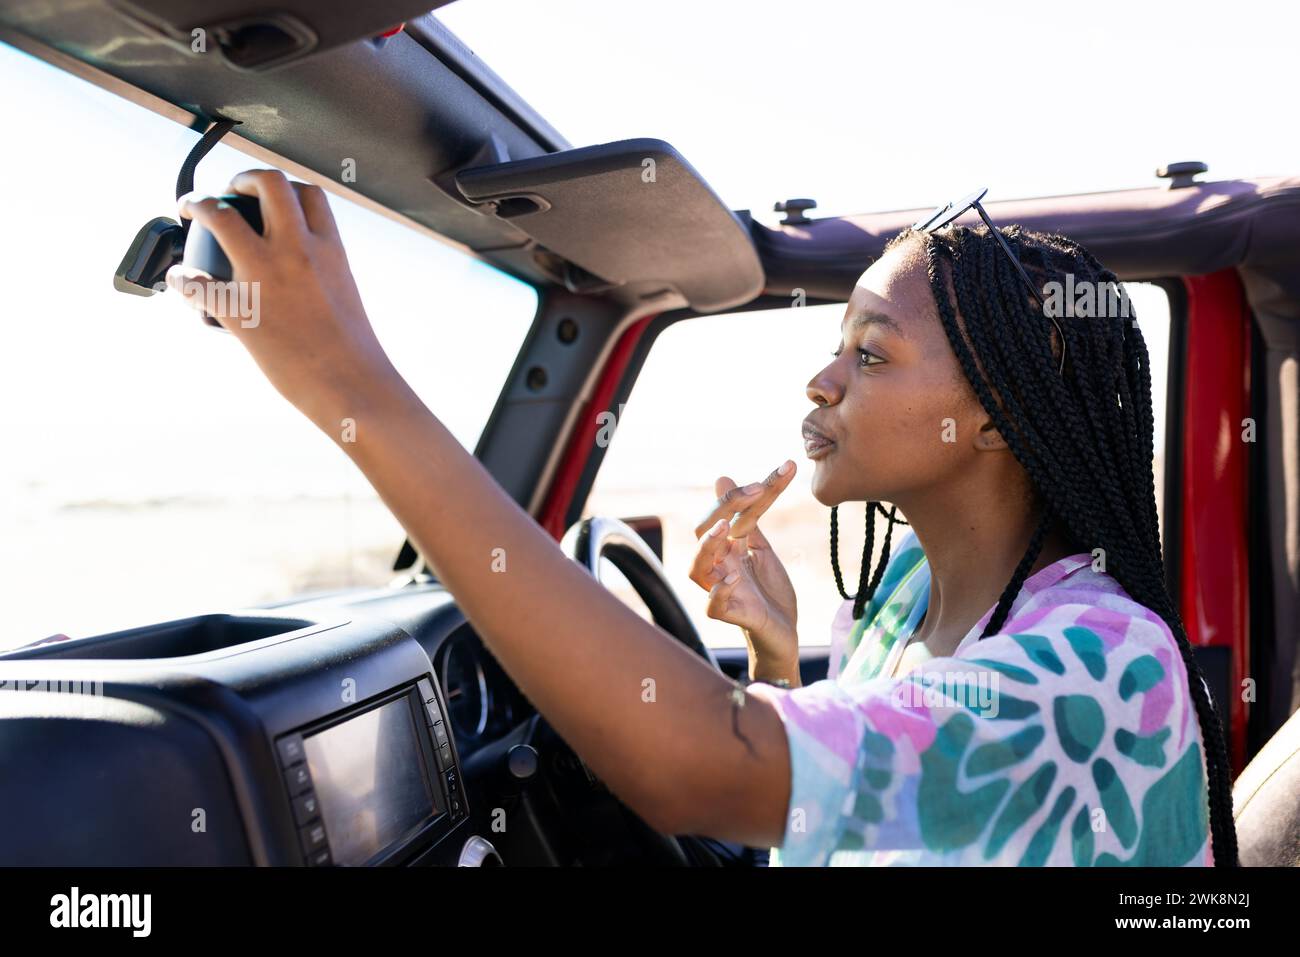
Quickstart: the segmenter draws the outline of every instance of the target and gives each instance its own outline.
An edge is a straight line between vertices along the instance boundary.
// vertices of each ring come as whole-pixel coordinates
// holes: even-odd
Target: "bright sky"
[[[1074,4],[904,4],[661,2],[646,6],[577,0],[460,0],[437,15],[576,146],[644,136],[668,139],[711,182],[725,203],[771,223],[776,199],[811,195],[820,215],[932,205],[987,184],[992,199],[1151,185],[1155,166],[1187,158],[1207,161],[1215,178],[1300,172],[1300,130],[1279,110],[1277,92],[1293,88],[1295,8],[1251,2],[1222,6],[1114,3]],[[14,91],[0,133],[9,190],[0,241],[9,319],[0,360],[0,402],[6,410],[6,452],[0,464],[0,590],[15,634],[0,636],[0,646],[55,631],[81,633],[204,610],[279,598],[317,581],[380,582],[402,533],[375,505],[362,477],[269,388],[233,340],[202,325],[169,295],[142,300],[113,293],[109,276],[136,229],[153,216],[172,215],[174,173],[197,135],[0,45],[0,87]],[[532,317],[533,291],[391,222],[333,199],[369,315],[402,371],[467,446],[475,441]],[[636,452],[616,442],[610,459],[645,481],[711,484],[714,465],[685,476],[676,463],[697,460],[691,442],[731,441],[725,469],[745,476],[799,454],[798,423],[810,406],[801,386],[829,356],[838,319],[828,314],[797,358],[757,334],[738,343],[724,323],[702,328],[689,354],[734,353],[750,372],[780,361],[783,387],[748,397],[755,421],[773,424],[766,440],[742,431],[720,438],[671,426],[698,417],[698,401],[688,390],[670,389],[646,411],[658,441]],[[201,166],[197,186],[217,192],[237,170],[260,164],[221,146]],[[306,573],[297,566],[341,546],[348,552],[344,567]]]
[[[847,3],[842,0],[662,0],[648,5],[600,0],[458,0],[435,14],[576,146],[636,137],[656,137],[672,142],[730,204],[773,222],[772,203],[788,197],[810,196],[819,202],[818,215],[932,206],[988,185],[991,200],[1154,185],[1154,168],[1175,161],[1204,160],[1213,178],[1300,173],[1300,126],[1294,122],[1295,48],[1300,6],[1256,0],[1167,4],[1109,0],[1075,3],[1014,0]]]

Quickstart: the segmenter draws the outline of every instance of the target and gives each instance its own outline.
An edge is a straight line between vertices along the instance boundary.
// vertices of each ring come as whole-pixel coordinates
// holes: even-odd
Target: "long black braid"
[[[889,560],[893,528],[895,524],[908,525],[906,521],[897,518],[897,509],[893,505],[887,513],[880,502],[867,502],[864,545],[859,583],[856,595],[850,596],[845,590],[838,560],[838,505],[831,508],[830,549],[833,573],[838,591],[845,600],[853,599],[853,620],[861,618],[867,603],[875,593]],[[882,548],[882,553],[869,582],[867,577],[874,548],[875,524],[874,515],[878,510],[888,522]]]
[[[1040,290],[1073,274],[1076,289],[1087,283],[1124,309],[1098,309],[1101,318],[1058,319],[1064,331],[1064,344],[987,228],[951,227],[931,234],[904,230],[886,248],[917,241],[925,251],[928,279],[942,325],[967,380],[1034,485],[1039,517],[1025,551],[980,638],[999,632],[1051,529],[1058,528],[1075,550],[1104,555],[1105,568],[1133,599],[1160,615],[1174,635],[1185,666],[1206,749],[1211,837],[1216,866],[1239,865],[1231,792],[1231,775],[1222,723],[1166,585],[1154,491],[1151,377],[1147,347],[1116,276],[1080,245],[1064,237],[1010,227],[999,230]],[[867,503],[867,540],[853,618],[859,618],[881,579],[888,558],[889,534],[878,566],[868,582],[875,512],[885,513],[880,502]],[[838,566],[836,510],[832,508],[831,549],[837,587],[846,599]],[[1066,349],[1064,373],[1058,373],[1061,347]],[[889,531],[896,521],[891,507]]]

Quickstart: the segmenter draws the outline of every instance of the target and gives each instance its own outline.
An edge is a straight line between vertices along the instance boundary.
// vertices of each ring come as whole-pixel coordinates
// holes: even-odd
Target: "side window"
[[[830,567],[829,510],[814,498],[809,485],[814,466],[804,455],[799,427],[812,405],[806,394],[807,381],[830,360],[844,312],[843,304],[694,318],[671,325],[655,342],[620,418],[582,515],[658,515],[663,522],[664,568],[706,643],[719,648],[744,642],[738,628],[706,617],[707,594],[687,578],[697,544],[693,529],[715,502],[713,481],[724,474],[741,484],[761,478],[789,457],[799,468],[794,482],[760,524],[787,568],[799,598],[800,641],[811,646],[828,644],[832,619],[842,602]],[[1156,499],[1161,510],[1169,321],[1169,301],[1161,288],[1148,283],[1128,283],[1127,288],[1151,355],[1154,403]],[[864,505],[848,502],[840,508],[840,567],[850,594],[856,588],[863,544]],[[884,534],[884,522],[877,523],[877,554]]]
[[[1154,429],[1154,471],[1156,506],[1160,523],[1162,544],[1168,540],[1164,523],[1165,453],[1169,380],[1169,356],[1171,336],[1171,307],[1167,292],[1153,283],[1131,282],[1123,284],[1140,327],[1150,357],[1152,386]]]
[[[652,513],[663,520],[665,570],[706,643],[719,648],[744,642],[738,628],[706,617],[707,594],[687,578],[696,545],[693,529],[715,503],[714,480],[724,474],[742,484],[764,477],[788,457],[799,467],[794,482],[760,524],[785,564],[799,598],[801,640],[814,645],[826,643],[839,600],[829,566],[829,511],[812,497],[809,482],[813,465],[803,454],[800,421],[812,407],[805,393],[808,380],[827,363],[837,340],[844,305],[821,306],[697,318],[672,324],[655,342],[622,413],[583,514],[621,517]],[[847,525],[861,524],[861,510],[849,505]],[[845,535],[842,555],[853,556],[851,535]],[[856,560],[850,557],[846,561],[856,576]],[[861,529],[855,546],[860,554]]]

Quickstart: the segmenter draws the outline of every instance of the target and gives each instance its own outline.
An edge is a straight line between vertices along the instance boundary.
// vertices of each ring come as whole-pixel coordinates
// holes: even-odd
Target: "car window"
[[[798,464],[797,477],[760,525],[787,567],[798,596],[801,644],[827,645],[833,618],[841,603],[830,565],[829,510],[813,497],[809,485],[814,466],[803,453],[800,421],[814,407],[806,395],[807,381],[826,364],[838,340],[844,305],[820,305],[688,319],[669,326],[653,345],[618,421],[582,515],[659,515],[663,523],[664,563],[669,579],[690,612],[706,644],[720,648],[744,644],[738,628],[706,617],[707,594],[687,577],[696,546],[693,529],[714,504],[714,478],[725,474],[741,484],[761,479],[788,457]],[[1151,355],[1155,417],[1156,503],[1162,503],[1164,428],[1170,305],[1164,291],[1151,283],[1125,283]],[[863,544],[864,504],[848,502],[839,509],[840,565],[848,592],[856,590]],[[877,521],[876,546],[878,555],[886,525]]]
[[[171,292],[146,299],[115,292],[111,276],[137,229],[156,216],[175,216],[174,188],[178,167],[199,135],[0,44],[0,85],[29,94],[12,98],[0,135],[10,185],[0,237],[6,292],[5,346],[0,352],[0,404],[5,410],[5,451],[0,460],[0,578],[8,631],[0,636],[0,650],[59,633],[77,637],[175,617],[281,599],[308,591],[386,583],[405,533],[347,457],[274,391],[233,336],[207,326]],[[537,291],[441,241],[337,196],[329,196],[371,321],[399,370],[467,448],[474,447],[536,312]],[[222,193],[234,172],[266,165],[221,144],[199,165],[197,188]]]

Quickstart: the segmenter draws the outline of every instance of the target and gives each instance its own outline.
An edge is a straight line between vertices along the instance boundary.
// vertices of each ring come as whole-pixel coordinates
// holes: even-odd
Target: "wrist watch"
[[[791,684],[789,679],[780,678],[775,680],[761,679],[752,679],[750,683],[764,683],[787,690],[791,688]]]

